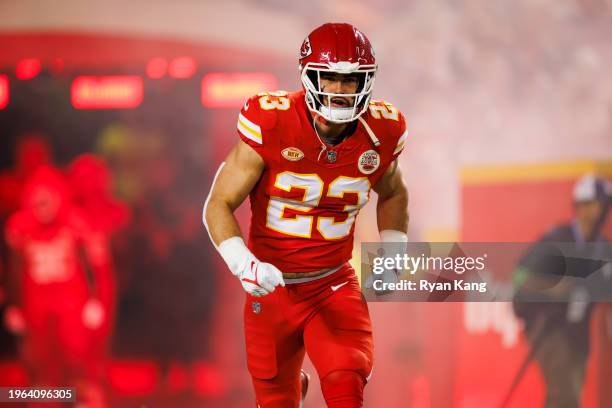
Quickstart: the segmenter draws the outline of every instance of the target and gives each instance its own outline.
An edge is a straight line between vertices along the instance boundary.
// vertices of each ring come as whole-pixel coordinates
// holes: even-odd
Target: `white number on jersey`
[[[275,196],[271,197],[267,211],[267,227],[287,235],[307,238],[311,238],[314,221],[314,215],[297,215],[293,218],[284,217],[285,208],[307,213],[311,211],[318,206],[324,190],[324,181],[316,174],[302,174],[286,171],[278,174],[274,186],[288,192],[293,188],[303,189],[304,193],[301,200],[293,200]],[[356,178],[340,176],[329,184],[326,196],[343,199],[348,192],[357,194],[358,199],[356,204],[346,204],[343,210],[348,214],[346,221],[335,222],[334,217],[318,217],[316,228],[326,240],[345,238],[350,232],[358,211],[367,203],[371,186],[369,181],[366,177]]]

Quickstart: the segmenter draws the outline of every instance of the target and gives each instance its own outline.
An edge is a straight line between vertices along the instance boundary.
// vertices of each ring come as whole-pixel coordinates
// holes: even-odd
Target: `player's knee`
[[[359,373],[355,371],[345,370],[339,370],[328,373],[321,381],[321,388],[328,408],[359,408],[363,407],[363,392],[366,381],[364,377]]]
[[[256,394],[257,406],[260,408],[282,408],[297,407],[300,399],[300,394],[299,375],[295,381],[279,381],[278,377],[271,380],[266,380],[253,378],[253,382]]]
[[[372,372],[372,360],[371,355],[358,349],[354,348],[355,349],[344,349],[342,353],[330,358],[330,362],[322,371],[321,375],[324,376],[334,371],[344,371],[342,370],[352,371],[360,375],[365,378]]]

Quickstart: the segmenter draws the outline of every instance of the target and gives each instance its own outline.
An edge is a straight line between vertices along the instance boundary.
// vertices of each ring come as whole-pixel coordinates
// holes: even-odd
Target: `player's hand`
[[[24,333],[27,327],[26,321],[24,316],[22,312],[18,307],[14,306],[10,306],[5,309],[4,315],[4,323],[7,329],[12,333],[16,335],[20,335]]]
[[[407,235],[401,231],[389,230],[384,230],[380,232],[381,240],[381,248],[378,256],[382,256],[395,259],[396,255],[402,257],[406,253],[407,239]],[[376,295],[381,295],[389,293],[391,292],[388,290],[378,290],[374,289],[374,281],[381,281],[384,283],[395,283],[399,282],[401,273],[402,271],[395,268],[391,269],[385,268],[381,274],[376,274],[372,272],[364,284],[364,288],[375,290]]]
[[[281,271],[271,264],[260,262],[253,255],[253,259],[244,268],[239,278],[245,291],[254,296],[263,296],[273,292],[278,285],[285,286]]]
[[[93,330],[99,328],[102,324],[104,320],[105,314],[104,308],[101,302],[97,299],[91,297],[85,304],[82,311],[82,321],[85,327]]]
[[[254,296],[263,296],[273,292],[278,285],[285,286],[281,271],[272,264],[261,262],[256,258],[246,246],[241,238],[236,236],[223,241],[218,248],[221,255],[231,271],[241,282],[245,291]]]

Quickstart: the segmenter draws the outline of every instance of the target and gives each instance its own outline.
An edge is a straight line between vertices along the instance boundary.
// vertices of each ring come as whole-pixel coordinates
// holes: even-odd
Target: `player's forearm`
[[[408,211],[408,193],[406,188],[402,183],[396,188],[392,194],[383,197],[379,196],[377,204],[377,221],[379,231],[390,230],[400,231],[406,233],[408,229],[409,216]]]
[[[230,206],[222,200],[211,198],[208,202],[205,209],[205,225],[215,245],[217,246],[222,242],[232,237],[237,236],[241,237],[242,235],[237,221]]]

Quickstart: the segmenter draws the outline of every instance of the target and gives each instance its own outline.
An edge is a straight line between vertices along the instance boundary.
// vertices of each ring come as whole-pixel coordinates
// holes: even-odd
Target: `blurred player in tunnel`
[[[22,188],[29,177],[41,166],[52,164],[52,156],[50,147],[46,139],[43,135],[35,133],[28,133],[19,138],[14,153],[14,163],[13,168],[9,171],[0,172],[0,218],[5,219],[11,214],[19,208]]]
[[[5,323],[14,333],[22,335],[21,354],[33,385],[77,387],[77,393],[85,398],[91,407],[105,406],[98,381],[103,373],[95,352],[95,337],[93,332],[101,327],[105,319],[103,304],[109,303],[110,285],[108,278],[108,255],[95,239],[93,231],[84,217],[71,203],[69,189],[61,171],[44,165],[34,172],[23,188],[21,209],[10,217],[6,226],[6,239],[11,250],[10,258],[8,301],[11,306],[6,309]]]
[[[114,325],[117,297],[117,288],[114,267],[112,260],[111,239],[115,233],[127,226],[131,216],[129,206],[113,197],[112,182],[110,170],[104,161],[92,154],[81,154],[68,167],[68,180],[70,184],[72,195],[72,200],[87,218],[92,230],[92,235],[89,242],[93,243],[107,260],[107,267],[100,270],[108,275],[103,278],[108,286],[103,305],[104,313],[106,317],[97,331],[98,349],[101,359],[106,360],[111,337]]]
[[[26,133],[19,138],[14,150],[14,166],[9,170],[0,171],[0,230],[4,230],[4,226],[6,221],[9,216],[19,209],[22,189],[30,176],[41,166],[50,164],[52,160],[51,149],[46,139],[42,134],[34,133]],[[4,240],[0,240],[0,272],[6,265],[2,263],[4,259],[8,258],[7,253],[8,249]],[[0,296],[0,308],[4,303],[4,296]],[[0,273],[0,280],[4,283],[4,277]]]
[[[408,196],[397,161],[407,136],[403,115],[392,104],[371,100],[377,66],[371,44],[363,33],[351,25],[330,23],[316,28],[302,43],[299,60],[303,90],[294,93],[272,92],[258,94],[247,101],[239,115],[237,127],[240,140],[220,168],[204,209],[204,221],[215,245],[231,271],[241,282],[247,294],[244,311],[247,359],[259,408],[295,408],[300,406],[308,376],[300,371],[306,351],[316,368],[327,407],[359,408],[363,406],[363,392],[373,368],[373,340],[368,308],[349,260],[353,249],[354,222],[359,211],[367,202],[372,189],[378,194],[377,211],[378,228],[383,241],[407,242]],[[248,195],[250,199],[252,216],[248,244],[244,243],[234,212]]]
[[[46,135],[38,132],[27,132],[18,136],[13,151],[13,166],[9,169],[0,171],[0,230],[4,232],[4,227],[8,217],[20,208],[20,201],[23,188],[29,177],[41,166],[52,164],[52,150]],[[16,338],[2,326],[0,330],[0,347],[11,356],[16,354]],[[7,262],[9,249],[4,238],[0,243],[0,262],[4,262],[3,266],[6,272],[8,268]],[[1,296],[0,303],[0,313],[4,315],[5,296]],[[6,292],[6,276],[0,276],[2,287],[1,291]]]

